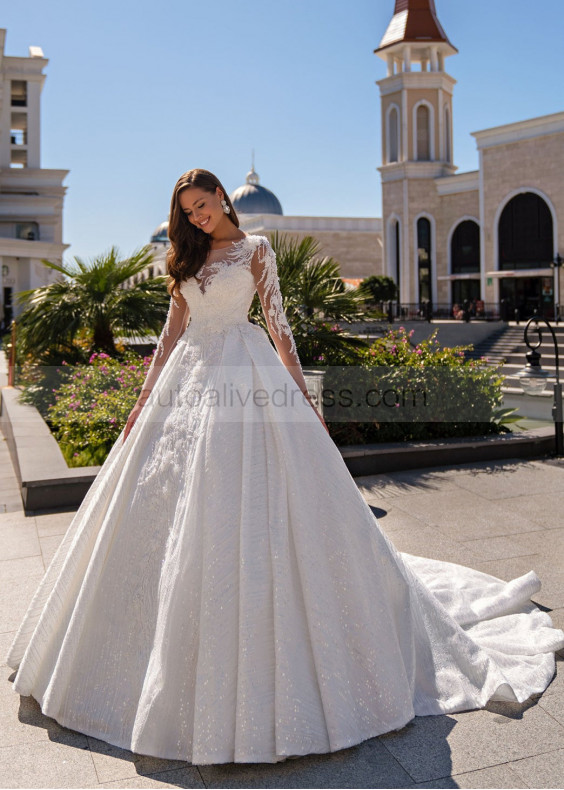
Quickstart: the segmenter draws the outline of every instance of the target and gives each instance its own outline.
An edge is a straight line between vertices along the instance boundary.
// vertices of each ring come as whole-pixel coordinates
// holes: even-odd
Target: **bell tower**
[[[387,273],[395,279],[399,287],[401,302],[425,306],[437,302],[435,214],[438,209],[437,191],[433,179],[454,174],[452,131],[452,97],[455,80],[444,71],[445,59],[458,51],[450,42],[438,19],[434,0],[395,0],[394,14],[375,53],[387,63],[387,76],[377,82],[380,89],[382,129],[382,165],[379,169],[382,177],[384,234],[384,253]]]

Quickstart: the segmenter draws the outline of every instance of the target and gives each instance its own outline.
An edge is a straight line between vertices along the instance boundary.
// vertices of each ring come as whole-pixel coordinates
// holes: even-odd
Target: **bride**
[[[273,250],[265,237],[243,234],[230,199],[218,179],[206,170],[191,170],[179,179],[172,196],[169,229],[169,313],[138,401],[71,523],[32,600],[10,648],[6,661],[15,671],[13,691],[36,698],[45,714],[63,725],[134,752],[195,763],[276,762],[291,756],[334,751],[404,726],[413,718],[483,707],[491,699],[521,701],[545,690],[555,671],[554,651],[564,647],[564,635],[530,600],[541,585],[533,571],[509,583],[465,567],[399,553],[379,527],[308,395],[292,332],[285,317]],[[257,290],[270,334],[248,320],[248,309]]]

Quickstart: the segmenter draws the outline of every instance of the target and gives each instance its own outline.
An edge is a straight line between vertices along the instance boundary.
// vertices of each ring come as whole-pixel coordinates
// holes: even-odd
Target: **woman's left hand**
[[[330,435],[329,430],[323,418],[320,414],[312,400],[310,395],[307,391],[303,393],[304,397],[306,398],[312,407],[328,434]]]

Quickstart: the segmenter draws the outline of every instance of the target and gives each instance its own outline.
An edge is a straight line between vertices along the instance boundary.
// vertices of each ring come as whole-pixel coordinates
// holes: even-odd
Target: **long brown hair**
[[[167,288],[170,295],[178,291],[181,281],[196,274],[206,259],[211,246],[211,237],[202,230],[191,223],[180,206],[179,197],[183,190],[190,187],[196,187],[213,194],[220,188],[230,209],[228,217],[235,226],[239,228],[239,220],[228,194],[219,180],[213,173],[204,169],[192,169],[183,174],[178,180],[174,188],[171,201],[168,230],[168,234],[171,244],[167,254],[167,269],[168,275]]]

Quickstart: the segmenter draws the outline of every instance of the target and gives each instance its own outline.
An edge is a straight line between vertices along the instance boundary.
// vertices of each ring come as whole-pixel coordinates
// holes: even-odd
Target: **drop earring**
[[[225,199],[222,199],[221,202],[222,207],[225,214],[229,214],[231,210],[227,203]]]

